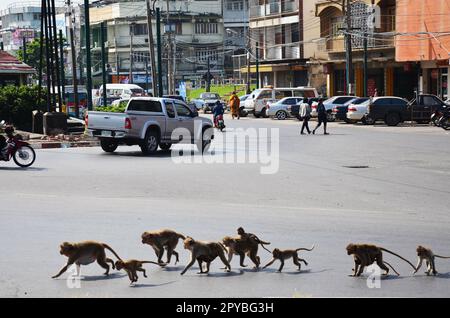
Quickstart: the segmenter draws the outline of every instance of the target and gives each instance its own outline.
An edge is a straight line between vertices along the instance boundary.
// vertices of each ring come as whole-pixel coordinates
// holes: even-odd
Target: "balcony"
[[[283,44],[270,47],[266,48],[265,53],[264,60],[271,60],[292,59],[296,59],[300,58],[300,51],[299,44],[297,43],[291,43],[289,44]]]
[[[298,10],[298,1],[287,1],[284,0],[280,1],[268,3],[260,6],[258,1],[251,2],[250,7],[250,18],[258,18],[267,17],[275,15],[280,15],[297,12]]]

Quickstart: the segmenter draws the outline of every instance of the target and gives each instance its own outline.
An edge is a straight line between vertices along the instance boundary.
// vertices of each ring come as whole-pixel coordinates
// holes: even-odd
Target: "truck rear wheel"
[[[113,140],[103,139],[101,139],[100,142],[101,147],[104,152],[110,153],[114,152],[117,148],[118,147],[118,143]]]
[[[157,131],[153,129],[147,131],[145,138],[143,142],[140,146],[142,153],[147,154],[155,154],[157,151],[159,143],[159,135]]]
[[[390,114],[386,115],[385,122],[386,125],[391,126],[397,126],[400,122],[401,120],[399,114],[395,113],[388,113]]]
[[[172,144],[170,143],[160,143],[159,146],[162,150],[169,150],[171,148]]]

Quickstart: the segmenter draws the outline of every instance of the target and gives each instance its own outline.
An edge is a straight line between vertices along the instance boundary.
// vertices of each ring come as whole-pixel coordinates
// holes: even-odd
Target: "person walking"
[[[309,126],[309,122],[311,115],[311,110],[312,100],[310,99],[304,99],[300,106],[300,117],[302,118],[303,122],[301,130],[301,135],[305,135],[304,131],[306,127],[306,129],[309,135],[311,132]]]
[[[230,109],[232,114],[232,118],[233,120],[236,116],[239,121],[240,117],[239,110],[240,104],[240,100],[235,91],[233,91],[229,101]]]
[[[323,122],[324,128],[324,135],[329,135],[329,133],[327,133],[327,112],[325,107],[323,103],[323,99],[321,98],[319,101],[317,108],[318,118],[318,123],[316,127],[313,131],[313,133],[314,135],[316,131],[322,124]]]

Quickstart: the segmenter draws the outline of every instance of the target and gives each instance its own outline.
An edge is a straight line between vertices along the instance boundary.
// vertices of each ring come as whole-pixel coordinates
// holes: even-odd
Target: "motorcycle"
[[[10,161],[12,158],[16,164],[20,167],[25,168],[29,167],[35,162],[36,156],[34,149],[26,142],[22,141],[22,137],[19,135],[14,135],[14,127],[5,124],[5,121],[0,122],[0,129],[3,129],[7,136],[7,140],[4,136],[0,136],[3,139],[5,147],[2,149],[0,149],[0,161]]]
[[[446,107],[445,106],[442,108],[437,108],[433,114],[431,116],[430,120],[433,125],[439,127],[440,125],[440,121],[445,111]]]
[[[450,130],[450,109],[447,107],[439,121],[439,126],[445,130]]]
[[[225,126],[224,122],[223,115],[219,115],[215,117],[215,128],[220,129],[218,130],[223,131],[223,128],[224,130],[226,126]]]

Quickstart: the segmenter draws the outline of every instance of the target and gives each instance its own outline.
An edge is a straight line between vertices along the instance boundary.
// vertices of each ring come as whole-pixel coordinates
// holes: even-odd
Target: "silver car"
[[[298,110],[297,105],[303,101],[303,97],[286,97],[277,102],[268,105],[266,111],[266,115],[271,118],[275,118],[279,120],[284,120],[288,118],[293,117],[295,113],[298,114]],[[296,109],[293,115],[293,108],[297,108]]]

